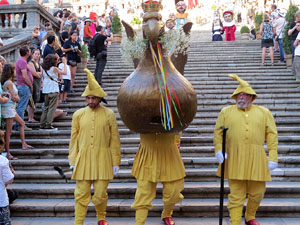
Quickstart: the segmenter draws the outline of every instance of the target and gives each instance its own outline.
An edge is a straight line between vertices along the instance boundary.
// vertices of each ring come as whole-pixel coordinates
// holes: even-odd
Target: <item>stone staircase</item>
[[[218,165],[214,157],[213,138],[214,125],[221,108],[235,102],[230,97],[238,84],[226,75],[230,73],[235,73],[250,83],[259,96],[254,103],[267,107],[272,111],[278,128],[279,138],[279,168],[272,172],[273,182],[267,183],[267,189],[265,197],[258,212],[258,216],[271,217],[300,217],[300,93],[296,89],[295,78],[291,75],[291,70],[284,65],[278,64],[261,67],[261,50],[259,41],[215,42],[198,40],[202,33],[193,32],[191,46],[184,76],[192,83],[198,97],[198,109],[194,120],[184,132],[181,141],[181,153],[186,169],[185,188],[183,192],[185,199],[174,209],[174,217],[217,217],[219,201],[219,179],[215,174]],[[19,150],[21,146],[18,133],[14,132],[11,141],[12,153],[20,159],[12,162],[17,174],[14,184],[8,186],[19,191],[19,197],[11,206],[12,217],[72,217],[74,213],[74,204],[73,195],[75,182],[70,179],[72,173],[67,173],[68,183],[59,177],[53,166],[69,167],[67,158],[72,114],[78,109],[86,105],[81,95],[87,83],[86,75],[82,72],[78,72],[76,79],[75,88],[76,93],[69,95],[68,103],[58,107],[67,111],[68,115],[54,122],[54,126],[58,128],[58,131],[38,131],[38,124],[28,124],[33,130],[26,133],[27,142],[36,148],[32,150]],[[107,212],[107,217],[134,217],[134,210],[130,207],[133,202],[136,186],[136,180],[130,174],[135,154],[138,148],[139,140],[139,135],[127,129],[121,120],[117,110],[116,101],[118,90],[123,81],[133,70],[133,66],[124,64],[120,57],[118,43],[109,47],[108,60],[104,74],[103,80],[107,94],[108,107],[112,108],[116,114],[121,140],[122,159],[120,172],[110,184],[108,189],[109,197]],[[150,211],[149,216],[159,217],[162,209],[161,192],[162,185],[158,184],[157,199],[153,202],[154,208]],[[95,216],[94,206],[90,204],[87,216]],[[93,71],[96,64],[90,59],[89,68]],[[226,182],[225,187],[226,195],[229,190]],[[41,112],[39,110],[36,117],[39,117]],[[275,62],[280,59],[277,54]],[[226,208],[224,215],[228,215]]]

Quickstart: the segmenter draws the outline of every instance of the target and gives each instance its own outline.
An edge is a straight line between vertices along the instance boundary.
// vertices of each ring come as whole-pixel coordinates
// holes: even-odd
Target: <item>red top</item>
[[[9,2],[6,0],[1,0],[0,3],[0,5],[9,5]]]

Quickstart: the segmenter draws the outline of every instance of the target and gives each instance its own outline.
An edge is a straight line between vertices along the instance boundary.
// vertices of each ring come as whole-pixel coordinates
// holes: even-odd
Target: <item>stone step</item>
[[[75,183],[53,184],[36,184],[16,183],[9,185],[9,188],[18,191],[19,198],[26,199],[30,199],[34,198],[39,199],[49,199],[54,198],[73,199],[74,195]],[[184,189],[182,193],[186,199],[209,198],[219,198],[220,194],[220,182],[218,181],[216,182],[185,182]],[[265,195],[266,198],[274,197],[279,198],[298,198],[300,195],[300,182],[267,182],[267,187]],[[134,199],[135,192],[137,187],[137,183],[135,182],[133,183],[110,183],[108,187],[108,191],[109,199]],[[162,191],[162,184],[158,182],[157,189],[157,197],[161,199]],[[229,188],[226,181],[224,187],[225,196],[229,195]]]
[[[50,131],[38,130],[33,129],[32,131],[26,131],[26,139],[35,139],[38,137],[41,139],[56,138],[70,138],[71,131],[70,127],[69,129],[59,130],[55,132]],[[191,125],[183,131],[183,136],[186,137],[190,135],[194,136],[197,135],[201,136],[202,135],[213,135],[214,129],[214,125],[203,128]],[[278,127],[278,132],[279,136],[292,135],[296,135],[300,134],[300,128],[298,127]],[[129,137],[127,136],[135,137],[139,137],[139,134],[129,130],[129,129],[125,127],[123,128],[119,128],[119,134],[124,137]],[[15,131],[13,131],[12,137],[18,138],[19,136],[19,132]],[[208,116],[204,118],[209,118],[209,116]],[[39,123],[35,125],[38,126]]]
[[[31,170],[17,170],[15,178],[15,183],[65,183],[65,180],[60,178],[59,174],[53,169],[48,170],[42,169],[43,170],[36,169]],[[197,182],[216,181],[217,177],[216,178],[217,167],[211,168],[206,168],[202,166],[199,168],[186,168],[186,173],[185,182]],[[271,172],[273,182],[274,181],[282,181],[300,182],[300,168],[289,168],[281,167],[283,168],[278,168]],[[120,168],[120,173],[116,175],[114,180],[111,182],[136,182],[135,178],[131,174],[131,169],[124,169]],[[74,183],[74,181],[70,180],[71,176],[71,172],[65,173],[69,183]],[[64,168],[68,168],[70,166],[66,165]]]
[[[28,215],[42,217],[71,217],[74,213],[74,200],[68,199],[17,199],[10,207],[12,216],[23,216],[27,217]],[[174,217],[217,217],[219,212],[219,199],[185,199],[180,203],[176,204],[173,213]],[[264,198],[261,203],[257,213],[257,217],[261,216],[286,217],[300,217],[300,200],[293,198]],[[107,207],[107,217],[118,217],[125,216],[134,217],[135,213],[135,210],[131,208],[133,201],[132,199],[109,199]],[[149,216],[160,216],[163,206],[162,199],[155,199],[153,202],[153,209],[149,211]],[[87,217],[95,216],[95,209],[91,202],[88,208]],[[224,206],[224,216],[228,216],[227,208]],[[227,203],[227,199],[225,199],[225,206]]]
[[[58,138],[53,138],[49,139],[49,138],[40,139],[32,138],[33,139],[28,138],[27,137],[26,142],[31,145],[38,148],[42,146],[46,147],[47,149],[50,145],[53,148],[68,146],[69,144],[70,139],[68,138],[62,138],[56,139]],[[188,137],[182,136],[181,141],[182,145],[186,144],[197,145],[212,145],[213,141],[213,139],[212,135],[205,135],[207,136],[201,135],[203,136],[186,136]],[[288,135],[289,136],[279,136],[278,139],[279,143],[281,144],[294,142],[297,145],[300,140],[300,136],[296,135],[292,136]],[[122,137],[120,139],[121,141],[121,145],[134,145],[138,146],[139,142],[139,137]],[[10,146],[15,149],[17,145],[21,147],[21,141],[22,140],[13,138],[10,142]],[[54,133],[55,135],[55,131],[51,131]]]
[[[59,147],[61,148],[37,148],[26,150],[26,151],[18,149],[11,149],[12,154],[17,156],[23,159],[33,158],[34,159],[45,159],[54,158],[56,159],[67,158],[69,152],[68,145],[67,148]],[[205,156],[211,156],[214,152],[214,145],[203,146],[205,145],[197,146],[190,146],[181,142],[180,153],[183,156],[198,156],[196,157]],[[278,151],[279,155],[289,155],[287,156],[299,155],[300,151],[300,145],[278,144]],[[134,157],[138,149],[138,145],[131,147],[129,146],[121,145],[121,152],[122,156],[129,157]]]
[[[12,217],[12,224],[23,225],[41,225],[39,224],[47,225],[51,225],[55,224],[58,225],[73,225],[74,221],[74,217],[58,217],[60,218],[52,217],[30,217]],[[219,223],[219,217],[209,218],[203,217],[199,218],[191,217],[187,218],[185,217],[181,218],[177,217],[174,217],[176,224],[185,225],[214,225]],[[261,224],[278,225],[294,225],[298,224],[299,218],[279,218],[263,217],[259,217],[258,220]],[[125,217],[108,217],[107,220],[110,225],[118,225],[122,224],[131,225],[136,225],[135,218],[133,217]],[[146,222],[147,225],[160,225],[162,224],[160,216],[156,217],[150,217],[150,214]],[[97,219],[94,217],[86,217],[84,225],[93,225],[97,223]],[[230,223],[229,218],[223,218],[223,224],[229,225]]]
[[[69,163],[67,157],[62,159],[45,158],[41,159],[40,158],[36,159],[31,158],[25,159],[20,158],[11,162],[14,168],[18,170],[46,169],[53,168],[53,166],[57,166],[68,167]],[[202,166],[208,168],[218,168],[218,163],[214,156],[214,151],[211,151],[210,157],[200,156],[197,157],[193,156],[187,157],[189,156],[182,156],[182,160],[186,168],[199,168]],[[279,168],[285,167],[292,168],[297,167],[300,163],[300,156],[292,155],[294,156],[279,155],[278,160]],[[130,157],[126,156],[122,156],[120,168],[131,168],[134,161],[134,157]]]

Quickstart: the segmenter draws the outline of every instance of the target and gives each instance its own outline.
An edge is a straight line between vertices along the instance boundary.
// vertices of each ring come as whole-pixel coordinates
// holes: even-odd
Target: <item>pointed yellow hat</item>
[[[85,89],[85,90],[82,95],[84,97],[91,95],[96,96],[102,98],[107,96],[107,95],[101,87],[96,80],[94,76],[90,71],[89,69],[85,68],[84,71],[86,72],[88,79],[88,84]]]
[[[239,85],[232,95],[231,98],[236,99],[236,95],[242,92],[252,95],[253,95],[253,100],[255,100],[258,96],[254,90],[252,88],[249,83],[245,81],[235,74],[230,74],[228,76],[230,77],[234,80],[239,81],[240,84]]]

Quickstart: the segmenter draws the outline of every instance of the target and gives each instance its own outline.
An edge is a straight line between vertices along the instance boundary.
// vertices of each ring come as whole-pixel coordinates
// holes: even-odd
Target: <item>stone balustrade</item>
[[[0,37],[4,39],[13,37],[18,34],[26,32],[32,32],[34,26],[39,26],[43,27],[43,26],[47,20],[53,25],[54,30],[58,31],[60,26],[59,22],[45,9],[38,3],[35,1],[28,1],[23,4],[1,5],[0,13],[1,17],[0,22]],[[23,21],[26,16],[26,23]]]
[[[51,23],[53,28],[55,32],[59,32],[60,22],[50,13],[44,8],[40,4],[33,0],[28,0],[23,4],[1,5],[0,12],[0,36],[4,42],[4,46],[0,48],[0,54],[4,56],[8,61],[14,62],[18,56],[19,53],[18,50],[22,45],[29,44],[31,39],[31,36],[34,26],[40,26],[42,29],[47,21]],[[26,23],[22,21],[26,18]]]

